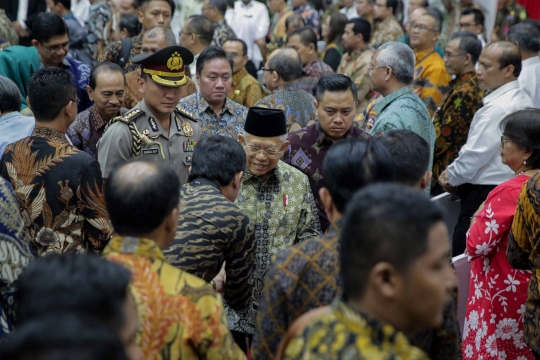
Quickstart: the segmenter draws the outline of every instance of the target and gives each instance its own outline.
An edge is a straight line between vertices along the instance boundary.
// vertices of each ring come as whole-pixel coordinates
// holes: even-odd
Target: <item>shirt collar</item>
[[[484,105],[486,105],[493,101],[508,91],[511,90],[519,88],[519,82],[516,80],[508,83],[500,87],[493,91],[488,95],[484,97],[483,102]]]
[[[221,190],[219,184],[215,181],[205,178],[200,177],[193,180],[188,183],[189,186],[211,186],[217,190],[221,193]]]
[[[213,113],[215,113],[214,111],[209,105],[205,98],[201,95],[200,91],[198,91],[196,97],[197,95],[199,113],[210,111]],[[220,114],[217,114],[217,116],[221,115],[224,111],[228,111],[230,114],[234,115],[234,113],[230,99],[227,97],[225,100],[224,106]]]
[[[328,145],[333,145],[334,141],[328,138],[326,134],[320,125],[321,124],[318,120],[315,124],[318,133],[317,138],[315,143],[316,147],[321,148],[324,144],[324,143],[328,142]],[[350,138],[352,134],[352,129],[353,125],[351,123],[351,127],[347,132],[345,136],[346,138]]]
[[[275,88],[273,92],[275,93],[285,91],[291,91],[296,90],[297,86],[298,88],[297,81],[295,81],[293,82],[284,84]]]
[[[415,52],[415,55],[417,63],[422,60],[426,57],[431,53],[435,51],[435,47],[431,47],[424,50],[417,52]]]
[[[267,180],[267,183],[272,177],[276,178],[279,183],[282,179],[281,175],[280,168],[282,165],[282,161],[280,160],[279,159],[278,163],[274,169],[270,170],[270,174]],[[252,179],[256,179],[256,180],[260,181],[259,177],[254,175],[250,172],[249,168],[246,167],[246,171],[244,173],[242,180],[242,182],[246,182]]]
[[[237,86],[238,84],[244,76],[248,74],[248,73],[245,67],[238,71],[237,73],[233,74],[232,80],[232,84],[233,86]]]
[[[23,116],[19,111],[14,111],[0,116],[0,121],[6,121],[14,117]]]
[[[242,0],[240,6],[244,8],[249,8],[253,7],[253,2],[256,0],[250,0],[249,3],[245,4]]]
[[[385,97],[376,105],[374,109],[376,114],[380,114],[385,107],[387,106],[397,98],[407,94],[412,94],[412,90],[411,90],[410,86],[404,86],[403,88],[396,90]]]
[[[67,59],[67,55],[65,56],[63,60],[61,64],[60,64],[64,69],[68,69],[70,68],[70,64]],[[45,68],[45,66],[40,60],[40,69]]]
[[[472,72],[467,72],[460,75],[451,81],[451,84],[460,83],[462,83],[471,80],[475,82],[476,83],[477,76],[476,71],[470,71]]]
[[[145,256],[151,258],[157,258],[165,261],[165,257],[157,245],[153,240],[141,238],[131,237],[114,236],[104,250],[104,254],[113,253],[121,253],[128,254]]]
[[[310,73],[318,67],[320,59],[317,57],[311,61],[306,64],[303,68],[303,74],[309,75]]]
[[[66,134],[53,129],[42,127],[35,127],[31,135],[32,136],[40,137],[42,138],[60,141],[65,142],[66,144],[70,144],[69,143],[64,135]]]
[[[528,59],[522,61],[522,68],[526,66],[534,65],[536,64],[540,64],[540,56],[535,56]]]
[[[90,109],[90,113],[91,117],[93,120],[92,122],[96,131],[98,131],[102,128],[107,124],[102,118],[97,108],[94,103]]]

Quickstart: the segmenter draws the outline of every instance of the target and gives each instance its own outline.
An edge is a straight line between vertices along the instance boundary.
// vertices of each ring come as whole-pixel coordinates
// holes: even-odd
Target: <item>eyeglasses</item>
[[[476,24],[465,23],[461,23],[459,24],[460,28],[464,28],[467,29],[472,27],[476,25]]]
[[[368,66],[368,71],[371,71],[378,68],[385,68],[388,66]]]
[[[198,37],[200,37],[200,34],[199,34],[192,32],[187,32],[182,29],[179,32],[179,36],[182,36],[182,34],[189,35],[193,34]]]
[[[43,44],[41,44],[42,46],[51,52],[58,52],[62,50],[63,50],[67,51],[69,48],[69,42],[63,44],[51,47],[49,47]]]
[[[69,105],[69,102],[75,102],[76,104],[76,106],[78,106],[80,102],[80,100],[77,96],[76,99],[72,100],[71,99],[68,103]]]
[[[387,8],[389,6],[385,5],[379,4],[378,3],[374,3],[374,7],[380,8],[385,7]]]
[[[449,58],[457,56],[462,56],[466,55],[465,53],[449,54],[451,53],[445,52],[444,53],[444,58]]]
[[[506,142],[511,142],[513,141],[504,138],[504,134],[502,137],[501,135],[501,147],[504,147]]]
[[[412,30],[417,29],[423,31],[427,30],[430,31],[434,32],[438,32],[438,30],[430,28],[424,25],[419,25],[415,23],[411,25],[411,28]]]
[[[274,69],[266,68],[261,68],[261,70],[266,71],[270,71],[268,72],[275,71]]]
[[[279,157],[279,156],[282,152],[282,150],[268,149],[262,149],[258,147],[249,145],[244,145],[244,148],[247,154],[247,155],[252,156],[259,154],[261,152],[269,159],[275,159]]]

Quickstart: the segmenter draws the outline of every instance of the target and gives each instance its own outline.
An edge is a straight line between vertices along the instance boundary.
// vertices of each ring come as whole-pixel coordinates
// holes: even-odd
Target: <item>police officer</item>
[[[119,163],[134,158],[151,161],[162,162],[176,171],[182,183],[186,183],[194,147],[201,137],[201,130],[193,115],[183,109],[176,107],[181,95],[181,87],[187,83],[187,77],[185,73],[185,67],[194,61],[193,53],[181,46],[168,46],[154,53],[137,55],[133,59],[133,63],[141,65],[141,77],[137,79],[138,90],[144,94],[143,100],[123,116],[117,117],[110,121],[103,136],[98,143],[98,159],[104,178],[108,177],[113,168]]]
[[[512,26],[528,18],[527,12],[525,8],[516,2],[516,0],[499,0],[500,7],[496,15],[495,25],[491,35],[491,41],[506,40],[506,37],[511,26]]]

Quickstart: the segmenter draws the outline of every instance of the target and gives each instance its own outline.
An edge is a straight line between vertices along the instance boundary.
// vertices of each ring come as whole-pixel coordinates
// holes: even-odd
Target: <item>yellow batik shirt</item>
[[[372,90],[372,82],[370,77],[368,68],[371,63],[372,51],[366,48],[362,50],[355,50],[352,52],[348,52],[344,55],[338,68],[336,73],[348,75],[355,84],[357,88],[357,98],[359,102],[359,106],[356,112],[360,113],[365,109],[373,95]]]
[[[132,272],[131,288],[136,302],[139,321],[139,331],[137,341],[143,352],[145,360],[210,359],[246,359],[244,354],[235,343],[227,326],[227,321],[221,298],[205,281],[179,269],[167,263],[163,254],[154,241],[147,239],[117,236],[112,238],[104,251],[105,258],[123,265]]]
[[[267,95],[258,80],[248,73],[246,69],[242,68],[243,69],[233,75],[232,82],[232,86],[228,96],[232,100],[248,108],[254,106],[256,102],[263,98]]]
[[[446,71],[444,61],[440,55],[436,52],[434,46],[425,50],[415,52],[416,60],[415,72],[413,82],[413,87],[414,93],[420,97],[428,109],[431,118],[437,109],[441,104],[448,90],[451,77]]]
[[[398,331],[390,325],[353,310],[337,297],[332,304],[331,308],[314,317],[300,334],[292,339],[285,350],[284,359],[289,360],[328,359],[389,359],[412,360],[428,360],[427,355],[421,350],[411,345],[404,334]]]
[[[403,29],[399,23],[394,16],[390,16],[390,17],[382,21],[375,26],[375,30],[372,34],[369,46],[372,48],[377,48],[386,43],[396,41],[400,37],[404,35]]]

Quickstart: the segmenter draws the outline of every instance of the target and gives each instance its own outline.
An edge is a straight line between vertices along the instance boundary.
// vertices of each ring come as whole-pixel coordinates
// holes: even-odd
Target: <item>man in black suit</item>
[[[19,35],[19,45],[30,46],[32,37],[30,35],[32,28],[32,24],[34,20],[38,15],[46,10],[46,1],[42,0],[0,0],[0,8],[4,9],[8,17],[12,22],[14,27]],[[21,16],[19,16],[19,6],[26,10],[21,11]]]

